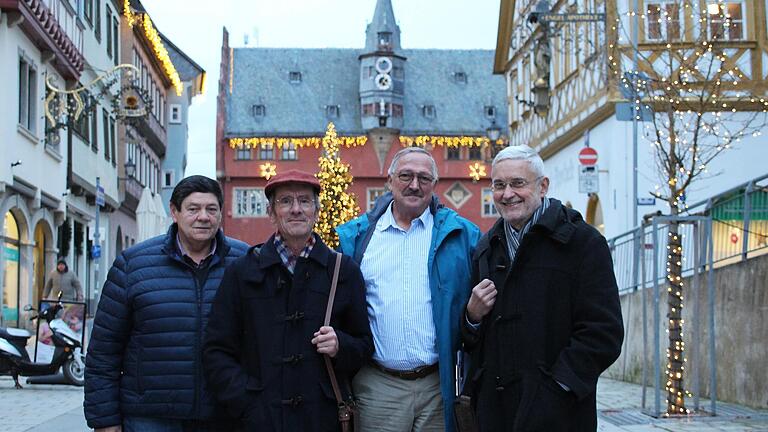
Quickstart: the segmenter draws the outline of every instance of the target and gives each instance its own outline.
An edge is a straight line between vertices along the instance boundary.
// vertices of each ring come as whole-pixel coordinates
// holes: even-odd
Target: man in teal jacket
[[[352,257],[360,266],[365,280],[368,315],[374,340],[375,351],[372,362],[358,373],[353,382],[353,389],[358,400],[361,429],[393,432],[454,431],[453,408],[456,358],[459,347],[459,323],[463,308],[471,291],[471,258],[480,233],[476,226],[450,209],[443,207],[433,193],[438,179],[436,164],[430,153],[420,147],[407,147],[394,156],[388,172],[388,184],[391,191],[378,199],[371,211],[337,228],[341,252]]]

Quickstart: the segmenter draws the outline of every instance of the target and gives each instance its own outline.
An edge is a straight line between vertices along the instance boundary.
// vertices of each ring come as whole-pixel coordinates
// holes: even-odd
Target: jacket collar
[[[181,259],[181,253],[178,248],[177,243],[178,228],[176,223],[172,223],[167,232],[165,242],[162,248],[163,253],[167,254],[177,259]],[[225,258],[229,252],[230,247],[226,241],[226,237],[220,227],[217,232],[215,238],[217,244],[215,253],[214,255],[220,258]]]
[[[282,265],[282,261],[275,246],[274,234],[261,246],[260,251],[261,258],[259,261],[259,267],[263,269],[275,265]],[[323,266],[327,265],[331,251],[322,240],[317,233],[313,232],[312,234],[315,238],[316,242],[312,249],[308,258],[315,261]]]
[[[549,206],[541,216],[535,225],[530,229],[529,234],[535,232],[539,232],[560,243],[565,244],[569,242],[576,229],[574,222],[574,218],[580,218],[577,213],[567,209],[558,199],[550,198],[550,202]],[[478,254],[482,253],[492,245],[498,242],[502,242],[506,245],[506,237],[504,227],[504,220],[500,217],[488,232],[486,241],[482,241],[478,244],[477,249]]]

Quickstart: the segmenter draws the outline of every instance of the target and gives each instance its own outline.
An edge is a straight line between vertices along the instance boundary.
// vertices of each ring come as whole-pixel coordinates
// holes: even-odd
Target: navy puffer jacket
[[[176,244],[177,229],[174,223],[167,234],[150,239],[124,251],[118,256],[109,272],[100,299],[86,360],[84,408],[88,426],[97,428],[120,425],[124,416],[134,416],[188,419],[216,419],[226,412],[218,406],[205,388],[201,365],[202,337],[213,300],[227,265],[247,252],[247,244],[218,233],[216,253],[212,258],[207,276],[196,277],[192,268],[182,260]]]

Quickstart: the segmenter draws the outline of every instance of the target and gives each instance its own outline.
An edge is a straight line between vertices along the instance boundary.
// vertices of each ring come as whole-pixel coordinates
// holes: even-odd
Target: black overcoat
[[[499,292],[492,311],[484,317],[479,329],[474,330],[462,319],[462,340],[471,358],[466,391],[472,395],[481,431],[566,431],[583,432],[596,430],[596,384],[599,376],[619,356],[623,337],[623,324],[611,256],[605,238],[583,221],[580,214],[553,199],[539,220],[524,237],[511,267],[501,218],[480,240],[473,261],[473,280],[475,284],[485,278],[491,279]],[[566,392],[558,382],[571,390]]]
[[[245,431],[339,431],[336,403],[323,358],[311,343],[314,333],[322,326],[335,262],[335,254],[318,238],[308,258],[299,258],[292,276],[282,264],[272,237],[260,248],[251,248],[247,254],[233,263],[226,271],[213,306],[204,344],[204,368],[209,387],[216,397],[228,407],[232,414],[242,419]],[[343,256],[331,322],[339,341],[339,350],[333,361],[340,382],[351,381],[352,376],[372,355],[373,345],[366,309],[363,278],[357,265],[349,257]]]

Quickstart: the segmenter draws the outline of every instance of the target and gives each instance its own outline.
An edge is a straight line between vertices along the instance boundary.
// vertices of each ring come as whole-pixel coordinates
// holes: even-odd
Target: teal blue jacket
[[[439,358],[439,371],[447,432],[454,432],[453,402],[455,398],[455,369],[457,354],[460,348],[460,317],[471,293],[471,261],[474,250],[481,233],[476,225],[459,215],[454,210],[443,207],[434,195],[430,206],[434,222],[428,264],[430,288],[432,297],[433,317],[437,334],[437,346]],[[341,252],[352,257],[359,265],[377,222],[393,200],[390,192],[377,199],[373,209],[367,213],[336,228],[339,238]]]

